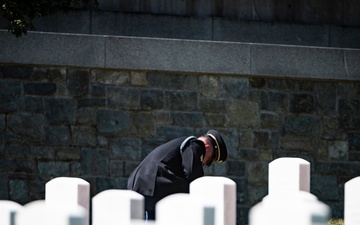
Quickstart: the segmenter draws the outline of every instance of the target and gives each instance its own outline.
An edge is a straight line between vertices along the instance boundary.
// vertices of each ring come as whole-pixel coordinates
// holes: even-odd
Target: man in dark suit
[[[203,136],[198,137],[193,136],[177,138],[155,148],[134,170],[129,176],[128,185],[128,190],[133,190],[141,194],[145,197],[145,219],[155,219],[155,206],[158,201],[167,196],[176,193],[189,193],[189,184],[194,180],[204,175],[203,166],[210,166],[212,162],[222,162],[226,160],[227,156],[227,150],[224,140],[218,132],[214,130],[210,130]]]

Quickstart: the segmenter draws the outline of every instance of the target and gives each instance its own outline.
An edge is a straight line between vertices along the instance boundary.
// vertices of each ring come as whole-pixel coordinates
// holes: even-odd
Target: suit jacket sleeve
[[[189,143],[189,144],[185,149],[182,154],[182,164],[184,171],[185,176],[188,181],[191,182],[196,179],[203,176],[205,174],[204,173],[201,160],[201,155],[203,155],[205,151],[205,146],[203,142],[199,140],[194,140]]]

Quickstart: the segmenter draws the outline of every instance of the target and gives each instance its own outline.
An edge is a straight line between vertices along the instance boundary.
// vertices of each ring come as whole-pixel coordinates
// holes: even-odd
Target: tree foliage
[[[7,29],[13,34],[17,37],[19,37],[26,33],[30,30],[36,30],[33,24],[33,20],[36,18],[50,15],[54,14],[58,12],[67,13],[70,9],[81,6],[86,5],[91,3],[98,4],[97,0],[0,0],[0,10],[3,16],[8,22]]]

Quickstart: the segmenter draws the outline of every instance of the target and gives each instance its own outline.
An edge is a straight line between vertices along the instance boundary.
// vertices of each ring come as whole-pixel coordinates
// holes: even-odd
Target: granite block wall
[[[9,199],[24,204],[44,197],[45,185],[50,179],[61,176],[81,177],[91,183],[91,196],[110,188],[126,188],[127,177],[134,168],[154,147],[173,138],[184,135],[201,135],[212,127],[223,134],[229,150],[229,157],[226,162],[206,168],[206,174],[230,177],[237,183],[238,224],[247,223],[247,211],[267,194],[268,163],[279,157],[300,157],[311,162],[311,192],[333,208],[333,218],[343,218],[343,198],[344,183],[352,178],[360,175],[360,81],[296,79],[238,75],[178,73],[155,71],[118,70],[82,68],[0,64],[0,199]]]

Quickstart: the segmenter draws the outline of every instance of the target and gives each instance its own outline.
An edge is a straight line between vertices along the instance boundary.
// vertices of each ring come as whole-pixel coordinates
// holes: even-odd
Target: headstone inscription
[[[93,197],[92,202],[92,225],[116,225],[120,224],[127,225],[131,224],[133,220],[143,220],[144,214],[144,197],[136,192],[129,190],[107,190],[100,193]]]
[[[345,225],[359,225],[360,223],[360,176],[355,178],[354,178],[346,182],[344,188],[344,221]]]
[[[232,180],[228,178],[224,177],[208,176],[203,177],[199,178],[190,183],[190,195],[197,198],[201,199],[205,204],[214,205],[215,207],[215,225],[236,225],[236,183]]]

